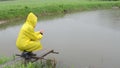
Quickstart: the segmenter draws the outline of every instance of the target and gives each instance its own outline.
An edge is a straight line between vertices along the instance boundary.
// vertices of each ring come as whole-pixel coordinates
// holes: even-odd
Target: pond
[[[120,25],[120,10],[116,9],[114,10],[104,10],[88,11],[71,14],[67,14],[63,16],[60,16],[46,19],[42,20],[39,20],[37,26],[35,30],[38,31],[36,30],[44,29],[45,31],[44,36],[41,42],[42,42],[44,48],[51,48],[61,53],[58,55],[52,55],[56,57],[58,62],[57,67],[58,68],[120,68]],[[24,21],[15,21],[17,22],[9,25],[8,24],[2,25],[0,27],[0,50],[0,54],[3,55],[10,56],[14,54],[19,52],[15,44],[18,33]]]

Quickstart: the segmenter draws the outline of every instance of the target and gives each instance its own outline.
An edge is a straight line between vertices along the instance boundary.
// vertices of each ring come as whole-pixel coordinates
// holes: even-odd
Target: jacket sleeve
[[[34,32],[38,35],[40,34],[40,31],[38,31]]]
[[[35,32],[34,33],[34,29],[30,28],[29,29],[25,30],[27,29],[24,30],[24,34],[32,40],[38,40],[42,39],[43,35],[39,34],[41,33]]]

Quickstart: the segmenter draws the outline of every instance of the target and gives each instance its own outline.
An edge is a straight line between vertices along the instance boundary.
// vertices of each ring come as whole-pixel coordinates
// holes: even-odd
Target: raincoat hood
[[[32,13],[29,13],[28,17],[27,15],[26,23],[27,23],[32,26],[35,27],[37,22],[37,16],[31,12]]]

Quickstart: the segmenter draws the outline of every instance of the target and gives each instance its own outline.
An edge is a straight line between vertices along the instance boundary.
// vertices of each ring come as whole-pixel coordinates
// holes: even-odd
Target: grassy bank
[[[112,6],[116,6],[120,7],[120,1],[89,1],[73,0],[16,0],[12,1],[4,1],[0,2],[0,20],[14,19],[19,18],[24,18],[29,12],[33,12],[38,15],[40,16],[51,15],[57,14],[66,13],[73,11],[81,11],[85,10],[100,9],[106,9],[114,7]]]
[[[12,57],[8,57],[2,56],[0,58],[0,63],[0,68],[2,67],[3,68],[53,68],[53,65],[50,59],[46,60],[41,60],[43,61],[38,60],[38,61],[33,63],[29,63],[26,65],[23,64],[23,62],[19,61],[16,62],[13,60],[15,57],[16,56]],[[6,63],[8,62],[12,62],[14,63]],[[1,66],[1,65],[5,65],[3,66]],[[13,61],[14,61],[14,62],[13,62]]]
[[[11,57],[9,58],[4,56],[0,56],[0,64],[3,64],[7,62],[11,59]]]

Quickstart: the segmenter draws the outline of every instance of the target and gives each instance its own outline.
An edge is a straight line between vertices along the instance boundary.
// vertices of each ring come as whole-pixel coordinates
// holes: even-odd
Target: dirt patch
[[[0,24],[6,23],[8,21],[0,21]]]

